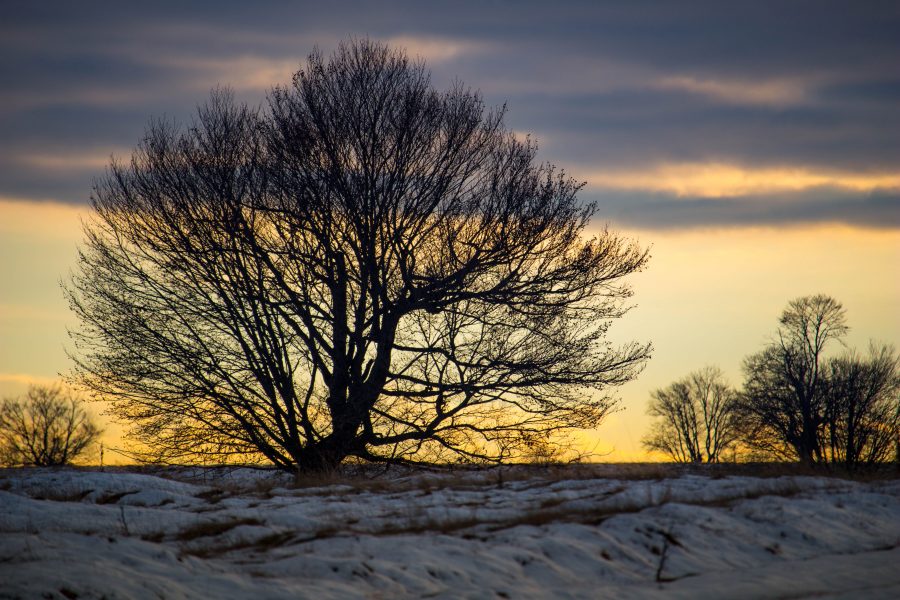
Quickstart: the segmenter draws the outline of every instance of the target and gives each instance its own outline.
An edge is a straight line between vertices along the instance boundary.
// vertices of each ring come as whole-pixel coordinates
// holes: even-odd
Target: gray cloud
[[[543,159],[577,170],[637,170],[665,163],[720,162],[750,167],[789,166],[820,171],[897,173],[900,160],[900,82],[900,9],[894,3],[800,2],[563,2],[461,2],[423,7],[419,2],[326,3],[249,3],[232,0],[209,6],[191,3],[7,2],[0,13],[0,196],[85,202],[99,157],[135,146],[151,115],[187,120],[215,83],[233,84],[242,99],[262,103],[267,82],[283,82],[315,44],[327,51],[351,35],[404,40],[412,53],[424,52],[439,87],[457,78],[482,91],[490,104],[509,103],[508,123],[514,130],[537,133]],[[897,195],[872,196],[806,192],[804,198],[749,197],[738,203],[617,192],[610,202],[624,217],[646,225],[686,227],[696,223],[784,222],[831,219],[863,226],[896,226]]]
[[[844,224],[867,228],[892,229],[900,227],[900,189],[885,189],[867,193],[854,193],[841,189],[823,187],[800,192],[718,198],[677,197],[662,193],[588,191],[583,196],[598,203],[597,220],[634,228],[663,229],[824,224]]]

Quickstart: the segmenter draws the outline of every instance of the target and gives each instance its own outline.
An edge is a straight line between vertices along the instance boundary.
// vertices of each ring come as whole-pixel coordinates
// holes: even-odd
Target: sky
[[[555,164],[587,184],[579,197],[599,203],[594,229],[608,225],[652,248],[649,269],[632,277],[634,308],[610,330],[613,341],[653,341],[655,352],[641,376],[618,391],[620,411],[582,437],[585,449],[607,460],[645,460],[639,441],[650,423],[644,411],[651,392],[705,365],[719,365],[735,386],[741,384],[741,360],[768,342],[789,299],[822,292],[843,301],[851,328],[846,346],[864,349],[870,339],[900,343],[900,4],[889,2],[480,2],[216,2],[214,10],[201,3],[4,2],[0,7],[0,397],[21,393],[31,382],[51,382],[69,370],[66,328],[75,325],[58,286],[73,266],[93,183],[113,156],[127,158],[152,117],[187,122],[215,85],[229,85],[240,100],[262,105],[271,85],[287,83],[315,46],[329,54],[341,40],[367,36],[402,48],[426,61],[436,87],[444,89],[457,80],[481,92],[489,106],[507,105],[507,127],[538,140],[540,160]],[[119,428],[110,425],[109,444],[116,445]]]

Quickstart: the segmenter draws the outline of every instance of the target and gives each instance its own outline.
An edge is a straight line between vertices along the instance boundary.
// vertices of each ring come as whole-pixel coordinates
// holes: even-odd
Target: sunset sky
[[[870,339],[900,343],[900,6],[895,2],[505,2],[482,0],[431,5],[423,2],[323,3],[216,2],[214,8],[183,3],[3,2],[0,15],[0,397],[20,393],[32,382],[52,381],[69,370],[66,327],[74,325],[58,286],[74,263],[93,178],[101,174],[111,155],[126,159],[152,116],[187,121],[216,84],[232,86],[239,98],[260,105],[270,85],[287,82],[315,45],[328,54],[343,39],[366,36],[399,46],[427,61],[436,87],[445,88],[457,79],[481,92],[489,105],[507,104],[507,126],[539,141],[539,157],[587,183],[580,197],[600,204],[596,229],[606,223],[652,247],[649,270],[633,277],[635,308],[612,328],[613,341],[650,340],[656,349],[643,374],[619,391],[621,410],[585,438],[586,448],[609,460],[643,459],[640,440],[649,422],[644,413],[650,391],[705,365],[720,365],[735,386],[741,383],[741,360],[767,342],[787,301],[806,294],[827,293],[845,304],[851,329],[846,345],[863,350]]]

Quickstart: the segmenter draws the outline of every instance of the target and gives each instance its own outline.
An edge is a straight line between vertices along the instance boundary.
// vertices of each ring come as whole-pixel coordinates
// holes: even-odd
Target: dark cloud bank
[[[578,170],[639,170],[663,163],[728,163],[750,168],[789,167],[846,173],[899,173],[900,157],[900,5],[889,2],[778,2],[602,3],[490,2],[485,0],[433,6],[418,2],[316,3],[305,4],[221,2],[211,5],[180,3],[5,2],[0,13],[0,197],[84,203],[104,157],[134,147],[151,115],[186,120],[214,83],[235,84],[240,97],[262,103],[266,88],[248,82],[270,63],[289,73],[316,44],[326,51],[350,35],[400,40],[428,57],[436,85],[443,86],[457,78],[482,91],[490,104],[509,103],[508,126],[537,135],[543,159]],[[867,227],[900,227],[898,190],[874,189],[861,192],[819,187],[792,194],[752,195],[726,199],[678,198],[666,194],[587,189],[583,196],[600,201],[604,217],[630,225],[662,228],[725,225],[838,222]]]

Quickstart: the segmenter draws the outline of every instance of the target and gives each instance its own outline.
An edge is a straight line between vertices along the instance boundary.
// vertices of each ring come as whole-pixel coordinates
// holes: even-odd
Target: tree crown
[[[274,88],[263,111],[235,104],[228,91],[215,91],[189,129],[155,121],[128,164],[114,163],[94,191],[94,216],[68,296],[84,327],[76,334],[78,371],[84,384],[112,398],[141,438],[170,453],[203,451],[215,456],[252,451],[281,466],[322,465],[349,456],[380,460],[405,458],[503,460],[553,430],[595,425],[611,407],[611,399],[586,393],[632,379],[648,355],[650,345],[632,344],[616,349],[602,341],[610,320],[621,316],[630,293],[622,278],[647,263],[646,250],[607,231],[587,241],[581,235],[597,207],[576,200],[581,185],[553,167],[536,163],[536,145],[518,140],[503,126],[503,110],[487,111],[479,95],[458,85],[443,93],[433,90],[424,66],[379,43],[364,40],[342,45],[329,60],[314,52],[290,86]]]

